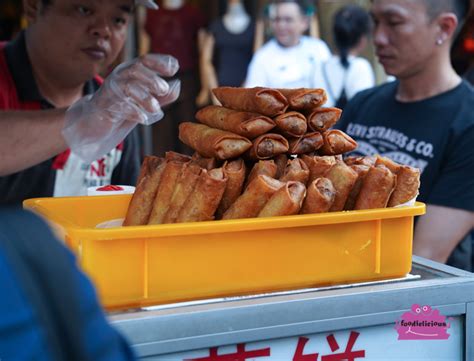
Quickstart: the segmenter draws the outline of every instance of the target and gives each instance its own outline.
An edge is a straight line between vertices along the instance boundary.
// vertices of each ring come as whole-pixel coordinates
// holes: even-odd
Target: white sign
[[[256,342],[244,344],[216,347],[208,349],[158,356],[152,360],[169,361],[269,361],[278,360],[301,361],[379,361],[383,360],[396,361],[414,360],[419,361],[462,361],[464,353],[462,320],[458,317],[448,319],[450,324],[448,340],[400,340],[394,324],[318,334]]]

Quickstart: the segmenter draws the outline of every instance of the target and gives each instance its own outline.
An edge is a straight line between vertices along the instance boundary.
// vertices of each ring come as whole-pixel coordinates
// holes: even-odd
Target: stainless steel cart
[[[269,294],[169,305],[110,315],[111,322],[128,338],[140,358],[146,360],[191,360],[208,361],[249,360],[339,361],[348,360],[465,360],[474,361],[474,274],[466,272],[419,258],[414,256],[412,272],[404,279]],[[402,330],[394,328],[397,320],[400,325],[409,326],[406,334],[410,333],[414,340],[400,340]],[[442,328],[441,319],[449,328],[444,327],[445,337],[440,339],[438,332]],[[416,312],[424,313],[417,316]]]

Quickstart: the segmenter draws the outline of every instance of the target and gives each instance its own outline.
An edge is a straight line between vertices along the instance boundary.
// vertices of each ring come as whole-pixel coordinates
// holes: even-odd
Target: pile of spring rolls
[[[380,156],[343,158],[342,154],[355,150],[357,143],[345,133],[331,128],[340,118],[342,111],[336,108],[325,108],[326,92],[322,89],[220,88],[212,90],[222,106],[206,106],[195,115],[199,123],[185,122],[180,125],[179,139],[195,150],[193,157],[169,151],[164,158],[151,156],[146,157],[124,222],[125,226],[164,224],[213,220],[279,216],[390,207],[404,204],[418,196],[420,173],[417,169],[399,164]]]
[[[354,150],[358,144],[351,138],[340,130],[329,130],[340,118],[342,111],[337,108],[322,108],[327,98],[324,89],[295,89],[243,88],[221,87],[212,90],[223,106],[208,106],[197,112],[196,117],[199,123],[185,122],[180,125],[179,132],[180,140],[195,150],[202,156],[222,160],[234,159],[240,157],[250,161],[272,159],[280,154],[299,155],[317,152],[321,155],[334,155],[341,154]]]

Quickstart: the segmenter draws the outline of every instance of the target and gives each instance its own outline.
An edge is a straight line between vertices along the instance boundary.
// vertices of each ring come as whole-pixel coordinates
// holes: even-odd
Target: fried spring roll
[[[364,180],[355,204],[354,209],[357,210],[383,208],[385,208],[396,185],[396,177],[385,165],[376,165],[378,166],[371,167]]]
[[[417,196],[420,184],[420,173],[419,169],[401,165],[390,159],[379,155],[376,158],[376,164],[385,166],[393,173],[397,176],[396,181],[396,186],[389,200],[388,207],[392,207],[406,203]]]
[[[307,190],[307,194],[301,210],[301,214],[311,214],[328,212],[332,206],[336,195],[336,191],[332,183],[329,179],[325,178],[317,178],[310,184]]]
[[[357,148],[357,142],[345,133],[339,130],[331,130],[323,133],[324,142],[323,146],[319,150],[320,155],[338,155],[346,153],[352,151]]]
[[[380,156],[381,155],[377,155],[375,165],[383,165],[387,167],[392,173],[397,174],[398,174],[399,171],[401,167],[402,166],[389,158]]]
[[[347,210],[353,210],[364,180],[367,174],[371,167],[366,165],[360,164],[356,164],[349,166],[359,175],[347,199],[344,209]]]
[[[232,109],[242,111],[253,112],[265,115],[266,116],[273,117],[284,113],[288,107],[288,102],[285,96],[275,89],[263,88],[264,87],[248,88],[226,87],[219,87],[212,90],[213,93],[223,106]]]
[[[418,195],[420,184],[420,171],[419,169],[407,166],[401,166],[397,174],[397,183],[394,191],[391,196],[388,203],[388,207],[393,207],[399,205],[404,204],[413,199]]]
[[[137,187],[145,176],[149,176],[157,167],[163,163],[164,159],[160,157],[152,156],[145,156],[141,166],[139,175],[137,179],[136,184]]]
[[[342,110],[338,108],[317,108],[312,111],[307,117],[308,123],[309,128],[315,131],[323,132],[328,130],[337,123],[341,116]]]
[[[238,111],[215,105],[211,105],[199,110],[196,114],[196,119],[200,122],[211,127],[231,132],[245,137],[249,139],[253,139],[269,131],[275,127],[275,121],[268,117],[257,113]]]
[[[306,195],[306,186],[300,182],[294,181],[290,181],[273,194],[273,195],[268,201],[258,215],[258,217],[265,217],[282,216],[298,214],[302,206],[302,204]]]
[[[254,179],[249,185],[244,192],[229,208],[223,215],[222,219],[235,219],[256,217],[260,212],[273,194],[285,184],[275,179],[262,175]]]
[[[295,110],[304,111],[310,111],[323,105],[327,100],[327,95],[324,89],[318,89],[301,88],[297,89],[278,89],[288,100],[290,108]]]
[[[216,213],[216,218],[220,219],[224,213],[235,201],[242,193],[245,180],[246,172],[246,167],[244,162],[241,158],[233,161],[226,162],[223,167],[224,174],[227,179],[226,188]]]
[[[153,205],[153,202],[156,196],[157,190],[166,164],[164,159],[147,155],[144,160],[142,165],[140,174],[135,191],[130,202],[124,222],[123,226],[128,226],[147,225]]]
[[[213,157],[223,160],[238,157],[252,147],[252,143],[246,138],[233,133],[212,128],[205,125],[188,122],[184,122],[179,125],[179,138],[181,141],[195,150],[204,157],[212,158]]]
[[[306,185],[309,179],[310,172],[305,162],[298,158],[288,160],[288,162],[283,175],[279,180],[283,182],[296,181],[300,182]]]
[[[329,170],[336,164],[336,158],[333,156],[310,156],[305,154],[300,157],[307,165],[310,172],[309,182],[311,182],[318,178],[324,177]]]
[[[276,178],[277,168],[276,163],[272,160],[261,160],[256,163],[255,163],[250,172],[247,178],[246,184],[244,188],[245,189],[252,180],[260,175],[265,175],[271,178]]]
[[[306,133],[307,129],[307,122],[306,117],[302,114],[296,111],[292,111],[280,115],[274,118],[276,124],[276,128],[286,137],[301,137]]]
[[[375,165],[377,160],[377,156],[363,156],[365,157],[359,156],[349,156],[344,159],[345,163],[350,166],[355,165],[364,165],[370,167]]]
[[[218,167],[217,161],[216,158],[207,158],[203,157],[197,152],[196,152],[192,155],[191,160],[191,162],[198,165],[202,168],[207,169],[205,170],[210,170]]]
[[[314,152],[323,146],[324,142],[323,137],[320,132],[311,132],[313,133],[308,133],[299,138],[291,139],[289,142],[290,147],[289,152],[291,154],[305,154]]]
[[[185,163],[191,161],[191,157],[187,155],[179,153],[172,151],[168,151],[166,152],[165,153],[165,159],[168,161],[176,161]]]
[[[177,223],[206,221],[214,219],[214,215],[225,191],[227,180],[221,167],[209,171],[205,170],[202,171],[200,176],[193,191],[188,198],[180,211],[177,219]]]
[[[252,160],[260,160],[269,159],[279,154],[287,153],[289,149],[289,144],[287,139],[281,135],[277,134],[269,133],[258,137],[252,141],[252,146],[246,154],[247,157]]]
[[[184,167],[185,163],[174,161],[167,162],[161,178],[155,198],[153,202],[153,207],[147,224],[162,224],[165,216],[169,208],[172,195],[177,181]]]
[[[185,164],[178,178],[169,203],[169,207],[162,221],[163,224],[175,223],[182,207],[188,207],[185,203],[190,194],[194,191],[195,186],[201,174],[202,168],[196,164],[189,162]]]
[[[280,179],[283,174],[284,174],[288,160],[288,158],[286,154],[280,154],[273,158],[277,167],[277,173],[276,173],[274,178],[276,179]]]
[[[335,199],[330,209],[331,212],[335,212],[343,210],[349,194],[353,187],[359,175],[342,161],[338,161],[327,173],[326,176],[332,183],[336,191]]]

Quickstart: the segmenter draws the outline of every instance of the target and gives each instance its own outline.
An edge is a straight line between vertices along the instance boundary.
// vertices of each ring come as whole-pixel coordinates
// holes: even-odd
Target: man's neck
[[[403,102],[411,102],[423,100],[443,93],[452,89],[461,83],[461,79],[457,74],[452,67],[448,55],[446,57],[437,62],[433,62],[420,72],[413,76],[405,78],[399,80],[399,84],[396,96],[397,100]]]
[[[286,49],[290,49],[295,48],[301,45],[302,39],[302,37],[300,37],[297,43],[290,45],[285,45],[279,42],[278,39],[274,38],[280,48]]]
[[[84,87],[85,83],[77,85],[61,81],[61,77],[58,76],[57,71],[54,71],[42,55],[41,50],[32,45],[27,32],[26,37],[26,45],[27,51],[31,64],[33,73],[39,92],[43,98],[57,108],[68,107],[78,100],[83,96]]]

